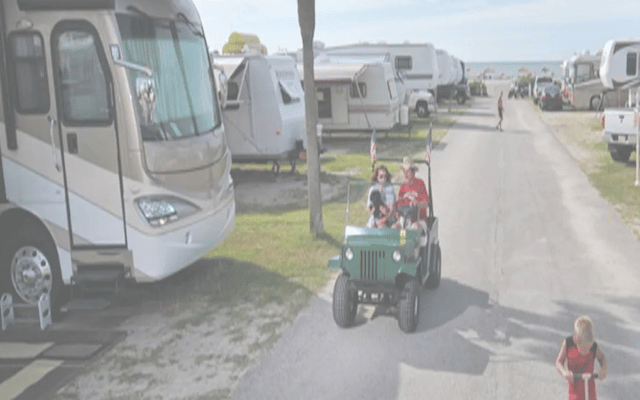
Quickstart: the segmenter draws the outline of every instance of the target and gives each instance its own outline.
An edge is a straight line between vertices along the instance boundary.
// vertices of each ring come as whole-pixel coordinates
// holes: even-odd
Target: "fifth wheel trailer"
[[[221,243],[234,228],[235,206],[230,154],[225,138],[206,41],[198,12],[191,0],[0,0],[0,8],[0,258],[0,292],[9,292],[19,301],[35,304],[42,293],[49,294],[53,310],[60,306],[64,286],[93,279],[131,279],[139,282],[158,281],[188,266]]]

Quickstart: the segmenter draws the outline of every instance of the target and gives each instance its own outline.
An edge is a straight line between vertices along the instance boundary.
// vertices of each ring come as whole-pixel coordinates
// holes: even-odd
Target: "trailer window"
[[[279,81],[279,86],[281,94],[284,104],[296,103],[300,101],[300,96],[295,94],[295,90],[287,86],[287,84],[293,85],[293,82],[287,82]]]
[[[60,80],[62,103],[62,108],[64,120],[67,125],[101,125],[110,124],[111,120],[110,105],[105,72],[97,52],[95,37],[89,32],[79,29],[71,29],[61,33],[58,38],[57,47],[59,53],[57,69],[60,74]]]
[[[227,85],[227,100],[233,101],[238,100],[239,92],[239,86],[237,82],[228,82]]]
[[[411,70],[412,68],[412,57],[410,56],[396,56],[395,59],[395,66],[396,70]]]
[[[9,38],[9,45],[12,68],[13,81],[15,85],[15,103],[17,111],[24,114],[46,113],[49,109],[50,103],[48,83],[45,61],[45,57],[42,37],[37,33],[30,33],[13,33]]]
[[[359,82],[355,82],[350,85],[350,97],[353,98],[366,98],[367,96],[367,88],[366,83]]]
[[[637,67],[637,53],[635,52],[629,52],[627,55],[627,66],[626,70],[627,76],[635,76],[637,73],[638,68]]]

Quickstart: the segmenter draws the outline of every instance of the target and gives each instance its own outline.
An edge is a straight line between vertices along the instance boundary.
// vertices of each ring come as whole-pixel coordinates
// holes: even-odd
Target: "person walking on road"
[[[582,379],[576,379],[576,377],[582,374],[594,374],[595,360],[599,360],[600,370],[598,374],[599,379],[603,379],[607,376],[608,370],[606,358],[594,339],[593,330],[593,324],[592,319],[585,315],[577,318],[574,323],[574,333],[563,341],[555,363],[556,370],[563,378],[567,380],[569,395],[569,400],[583,400],[587,399],[584,387],[588,386],[589,400],[596,400],[596,395],[595,380],[592,378],[588,380],[588,385],[583,384]]]
[[[502,96],[503,98],[503,93],[501,90],[498,100],[498,105],[497,103],[499,119],[496,129],[499,129],[500,131],[504,130],[502,129],[503,115],[503,101]]]

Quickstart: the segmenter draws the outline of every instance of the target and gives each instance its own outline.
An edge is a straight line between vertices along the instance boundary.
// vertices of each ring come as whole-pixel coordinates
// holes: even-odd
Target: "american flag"
[[[430,165],[431,160],[432,140],[432,126],[431,124],[426,140],[426,162]]]
[[[375,127],[372,131],[371,137],[370,150],[370,155],[371,163],[374,165],[377,159],[376,136],[376,131]]]

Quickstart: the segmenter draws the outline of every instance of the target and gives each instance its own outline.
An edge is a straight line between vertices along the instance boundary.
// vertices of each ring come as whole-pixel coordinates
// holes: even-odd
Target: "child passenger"
[[[582,379],[578,380],[574,379],[574,374],[593,373],[596,358],[600,366],[600,370],[598,374],[601,380],[607,376],[608,370],[606,358],[594,339],[593,328],[593,322],[588,316],[584,315],[577,318],[574,323],[574,331],[573,335],[566,338],[562,343],[555,365],[557,371],[568,383],[569,400],[585,400],[585,385]],[[596,400],[596,392],[594,378],[588,380],[589,400]]]

